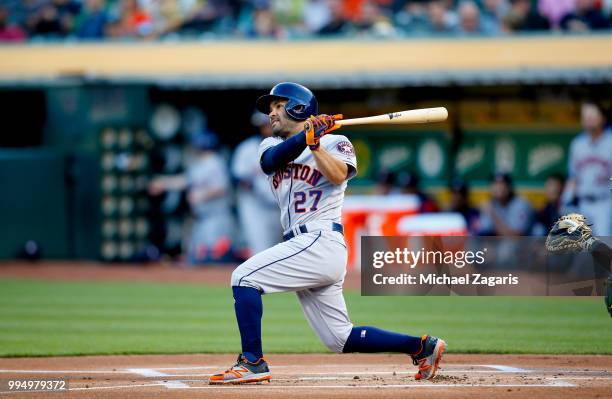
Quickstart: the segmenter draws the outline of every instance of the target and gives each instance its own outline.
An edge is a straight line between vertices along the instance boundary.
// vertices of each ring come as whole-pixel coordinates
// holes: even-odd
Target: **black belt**
[[[343,225],[338,223],[332,222],[331,224],[332,230],[340,233],[343,234]],[[283,240],[286,241],[291,239],[295,237],[296,236],[294,232],[290,231],[289,233],[283,235]],[[299,225],[298,228],[300,232],[300,233],[304,234],[309,232],[305,225]]]

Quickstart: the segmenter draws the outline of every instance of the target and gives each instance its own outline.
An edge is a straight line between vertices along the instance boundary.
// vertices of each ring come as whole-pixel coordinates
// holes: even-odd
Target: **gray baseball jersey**
[[[296,236],[255,255],[235,269],[232,275],[231,286],[246,286],[255,288],[264,293],[295,291],[308,321],[323,343],[333,352],[341,352],[353,326],[350,321],[342,292],[342,286],[346,272],[347,252],[343,235],[331,229],[332,223],[339,223],[347,180],[336,186],[328,181],[319,170],[311,150],[307,147],[295,160],[282,169],[268,176],[272,191],[281,210],[281,222],[285,232],[293,230]],[[329,134],[321,138],[321,146],[335,157],[351,166],[350,179],[356,173],[357,165],[353,146],[345,136]],[[260,146],[258,160],[267,149],[282,142],[282,138],[272,137],[264,140]],[[296,227],[304,223],[309,231],[302,234]]]
[[[588,134],[582,133],[575,138],[570,145],[569,160],[569,175],[576,180],[576,195],[580,199],[578,211],[586,216],[593,225],[593,230],[596,235],[612,236],[612,194],[609,180],[612,175],[612,130],[608,129],[594,142]]]
[[[576,191],[578,196],[608,196],[610,192],[609,180],[612,175],[612,130],[608,129],[596,141],[592,141],[591,137],[585,133],[578,135],[572,142],[570,146],[569,157],[569,172],[570,176],[576,179],[577,186]]]
[[[282,228],[286,231],[297,225],[313,221],[320,221],[341,222],[341,212],[347,180],[340,185],[334,185],[325,178],[318,169],[312,152],[307,148],[292,162],[282,169],[267,177],[281,211],[281,220]],[[330,153],[352,167],[352,173],[349,178],[353,177],[356,170],[356,158],[352,144],[345,136],[329,134],[321,138],[321,145]],[[282,142],[280,137],[269,137],[262,142],[259,149],[258,160],[266,150]]]
[[[229,174],[225,160],[218,153],[211,153],[206,156],[199,156],[186,170],[190,191],[195,188],[210,191],[222,189],[225,193],[224,195],[206,200],[196,204],[190,204],[194,218],[188,252],[190,262],[195,263],[214,260],[222,258],[229,249],[234,231],[234,221],[231,212],[231,198]],[[219,248],[226,248],[222,252]]]
[[[251,137],[240,143],[233,154],[231,166],[233,176],[238,179],[249,183],[250,189],[237,188],[237,203],[238,213],[242,235],[252,254],[260,252],[276,244],[281,236],[281,227],[279,221],[279,211],[274,194],[271,190],[266,176],[260,168],[258,156],[259,147],[263,139],[259,134]]]

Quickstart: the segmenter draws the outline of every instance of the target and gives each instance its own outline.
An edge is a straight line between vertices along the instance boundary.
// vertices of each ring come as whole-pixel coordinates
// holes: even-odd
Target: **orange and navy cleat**
[[[431,380],[435,375],[439,366],[443,353],[446,349],[446,343],[441,339],[435,337],[424,335],[421,342],[421,350],[416,354],[411,356],[414,364],[414,365],[419,367],[418,371],[415,375],[416,380]]]
[[[270,381],[271,375],[267,363],[264,358],[260,358],[258,361],[253,363],[248,361],[242,354],[238,355],[237,363],[229,369],[222,373],[213,375],[209,377],[209,385],[235,384],[262,383],[260,382]]]

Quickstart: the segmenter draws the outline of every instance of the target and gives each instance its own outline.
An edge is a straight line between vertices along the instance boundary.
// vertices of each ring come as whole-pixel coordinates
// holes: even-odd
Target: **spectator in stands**
[[[553,174],[546,179],[545,186],[546,203],[541,209],[536,212],[535,217],[536,224],[534,227],[534,231],[535,235],[545,235],[551,229],[553,224],[558,220],[562,213],[561,208],[561,198],[565,183],[565,178],[559,174]]]
[[[233,27],[238,14],[238,8],[234,1],[230,0],[209,0],[199,2],[197,7],[188,15],[184,23],[180,26],[179,31],[181,34],[194,35],[199,35],[210,32],[215,33],[228,33]],[[270,6],[268,0],[247,1],[250,7],[252,3],[256,4],[256,8],[265,8]]]
[[[452,212],[456,212],[461,214],[465,220],[468,232],[475,235],[478,231],[479,211],[470,205],[469,196],[469,189],[468,184],[460,180],[453,180],[451,183],[449,188],[451,193],[449,211]]]
[[[423,191],[420,186],[420,179],[415,173],[403,172],[398,175],[397,179],[397,183],[402,192],[406,194],[411,194],[417,196],[420,202],[419,208],[419,212],[423,213],[432,212],[438,212],[440,209],[435,200]]]
[[[115,17],[115,22],[109,25],[108,32],[111,37],[147,37],[153,33],[153,27],[151,18],[140,6],[137,0],[121,0],[118,13]]]
[[[163,36],[178,30],[188,16],[198,5],[198,1],[186,0],[149,0],[140,3],[143,5],[144,12],[151,16],[153,35],[157,37]]]
[[[480,0],[482,4],[483,14],[487,14],[492,15],[495,19],[500,20],[506,15],[510,8],[510,2],[513,0]]]
[[[532,4],[531,0],[511,0],[512,6],[508,13],[504,19],[504,27],[507,32],[535,31],[550,30],[550,22],[539,13],[536,7]]]
[[[53,4],[57,11],[61,22],[65,32],[68,34],[72,33],[74,31],[75,21],[76,17],[80,14],[81,10],[81,2],[74,0],[53,0]]]
[[[100,39],[104,37],[108,21],[108,15],[105,8],[104,0],[86,0],[84,6],[84,10],[77,19],[75,24],[76,28],[76,36],[83,39]]]
[[[27,37],[26,33],[20,26],[16,24],[11,22],[10,16],[9,9],[3,6],[0,6],[0,42],[20,42],[25,41]]]
[[[483,26],[483,30],[492,34],[498,34],[500,30],[500,21],[502,21],[509,9],[508,0],[482,0],[481,22]]]
[[[491,200],[482,204],[480,211],[481,216],[478,230],[480,235],[511,236],[529,235],[532,225],[532,210],[527,201],[516,195],[514,190],[513,181],[510,175],[505,173],[498,173],[493,176],[491,183],[491,192],[492,196]]]
[[[604,16],[608,16],[609,20],[611,20],[612,22],[612,0],[602,0],[602,11],[604,15]]]
[[[58,9],[51,3],[43,5],[38,13],[33,16],[29,21],[32,37],[60,38],[66,36],[67,31],[62,21]]]
[[[480,11],[478,7],[474,1],[468,0],[460,3],[458,10],[459,23],[455,32],[461,35],[477,35],[475,34],[492,35],[498,33],[499,29],[499,23],[490,20],[485,23],[483,23]]]
[[[426,1],[421,0],[419,1],[410,1],[404,2],[403,7],[394,15],[394,22],[396,26],[408,35],[422,35],[427,33],[429,28],[428,13],[428,5]]]
[[[428,27],[427,29],[429,33],[438,34],[446,34],[451,33],[454,31],[457,20],[456,15],[446,7],[445,2],[441,0],[434,0],[429,3],[427,9]]]
[[[374,189],[374,195],[387,195],[392,194],[396,187],[396,178],[397,178],[396,174],[383,168],[379,173],[377,177],[376,185]]]
[[[302,10],[302,18],[306,31],[310,33],[313,33],[318,31],[328,24],[331,20],[331,12],[327,0],[308,0],[305,4]]]
[[[342,0],[327,0],[329,5],[330,13],[330,21],[316,33],[321,36],[340,35],[348,33],[351,29],[351,24],[347,20],[344,13],[343,3]]]
[[[253,15],[253,21],[251,27],[247,33],[247,37],[254,38],[280,38],[284,36],[284,30],[278,23],[276,17],[270,8],[267,6],[255,9]]]
[[[538,10],[542,16],[548,19],[551,25],[554,29],[558,29],[561,19],[566,15],[574,11],[575,7],[576,0],[538,0]]]
[[[382,12],[380,6],[372,0],[370,0],[363,3],[360,15],[355,25],[356,30],[358,33],[376,37],[390,37],[395,36],[395,28],[386,16]]]
[[[576,7],[574,11],[567,14],[561,19],[560,24],[562,30],[577,33],[598,30],[608,29],[610,25],[608,21],[600,10],[596,6],[594,0],[576,0]]]

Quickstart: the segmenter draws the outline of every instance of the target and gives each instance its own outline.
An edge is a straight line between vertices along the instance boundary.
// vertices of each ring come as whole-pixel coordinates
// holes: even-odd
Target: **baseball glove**
[[[579,252],[585,249],[593,240],[591,228],[586,224],[586,219],[582,214],[572,213],[567,215],[561,216],[553,226],[546,239],[546,249],[553,253],[562,253]]]
[[[612,274],[609,274],[608,279],[604,282],[605,294],[605,302],[607,310],[611,317],[612,317]]]

